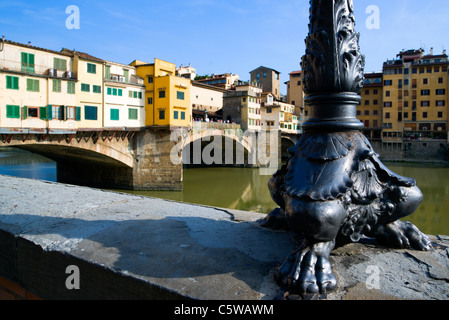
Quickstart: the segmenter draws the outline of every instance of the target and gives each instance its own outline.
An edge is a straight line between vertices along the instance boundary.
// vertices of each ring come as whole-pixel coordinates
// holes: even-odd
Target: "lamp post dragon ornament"
[[[272,198],[280,208],[273,210],[260,224],[265,227],[274,228],[285,226],[295,234],[298,240],[297,250],[291,253],[275,274],[276,282],[287,291],[303,294],[327,293],[335,289],[338,284],[328,257],[336,245],[359,241],[362,236],[375,238],[382,244],[399,248],[411,248],[419,250],[432,250],[430,239],[412,224],[398,220],[413,213],[421,203],[423,196],[414,179],[402,177],[389,170],[380,160],[367,139],[360,131],[364,124],[356,118],[356,107],[362,99],[359,95],[363,86],[365,57],[359,52],[359,34],[355,32],[353,0],[310,0],[310,14],[309,33],[306,39],[306,52],[301,61],[306,104],[309,108],[309,120],[303,125],[304,133],[297,144],[290,151],[289,161],[270,180],[269,187]]]

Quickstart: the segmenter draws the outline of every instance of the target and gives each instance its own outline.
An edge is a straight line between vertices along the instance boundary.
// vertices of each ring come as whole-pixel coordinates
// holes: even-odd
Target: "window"
[[[147,100],[147,104],[152,105],[153,103],[153,98],[152,97],[148,97]]]
[[[439,106],[437,107],[441,106],[445,106],[445,100],[440,100],[436,101],[436,106]]]
[[[60,71],[67,71],[67,61],[65,59],[55,58],[54,59],[54,69],[56,69]]]
[[[19,88],[19,78],[14,76],[6,76],[6,87],[7,89],[11,89],[18,90]]]
[[[427,112],[423,112],[423,118],[426,119],[428,115],[428,113]]]
[[[34,92],[39,92],[39,80],[31,79],[27,79],[27,91]]]
[[[70,94],[75,94],[75,82],[68,82],[67,85],[67,93]]]
[[[87,63],[87,72],[92,74],[96,74],[96,66],[95,64]]]
[[[384,80],[384,85],[387,86],[391,86],[393,84],[392,80]]]
[[[426,85],[428,84],[428,79],[426,78],[423,79],[423,84]]]
[[[105,79],[109,80],[110,79],[110,75],[111,67],[109,66],[105,66]]]
[[[438,112],[438,118],[443,118],[443,112]]]
[[[14,118],[19,119],[20,117],[20,106],[16,105],[6,105],[6,117],[9,118]]]
[[[160,120],[164,120],[165,118],[165,110],[160,110],[159,113],[159,118]]]
[[[443,83],[443,78],[441,77],[438,78],[438,83],[441,84]]]
[[[184,100],[185,93],[180,91],[177,91],[177,99],[182,100]]]
[[[404,112],[404,119],[408,119],[409,115],[408,112]]]
[[[27,109],[27,117],[34,118],[38,118],[39,116],[39,108],[35,107],[29,107],[25,108]]]
[[[97,114],[97,110],[98,108],[94,106],[85,106],[84,109],[85,116],[85,120],[97,120],[98,116]]]
[[[417,74],[417,68],[412,68],[412,72],[413,74]]]
[[[101,93],[101,86],[93,85],[93,92],[96,93]]]
[[[82,82],[81,87],[81,91],[84,92],[90,92],[90,85],[88,84],[83,84]]]
[[[392,102],[384,102],[384,107],[392,107]]]
[[[60,106],[54,106],[50,105],[49,108],[51,108],[51,117],[49,117],[49,120],[54,119],[63,120],[63,113],[64,107]]]
[[[386,91],[386,97],[390,97],[390,91]]]
[[[153,83],[153,77],[148,77],[148,83],[151,84]]]
[[[185,120],[185,113],[183,110],[181,113],[181,120]]]
[[[445,89],[436,89],[436,95],[445,95]]]
[[[128,111],[128,119],[131,120],[138,120],[138,109],[133,108],[129,108]]]
[[[174,111],[174,119],[178,119],[178,111]]]
[[[159,98],[165,98],[165,92],[166,91],[163,90],[159,91]]]
[[[111,109],[110,112],[110,119],[113,120],[119,120],[119,109]]]
[[[35,55],[33,54],[21,52],[21,71],[23,72],[34,73],[35,71],[34,67],[36,66],[34,65],[35,59]]]
[[[430,90],[421,90],[421,95],[423,96],[430,95]]]
[[[66,119],[69,120],[73,120],[80,121],[81,119],[81,108],[79,107],[68,106],[66,109]]]
[[[386,113],[385,114],[385,118],[388,119],[390,118],[390,113],[388,112]]]
[[[421,106],[424,107],[429,107],[430,105],[430,101],[421,101]]]
[[[52,82],[53,82],[52,84],[53,92],[61,92],[61,80],[57,79],[53,79]]]

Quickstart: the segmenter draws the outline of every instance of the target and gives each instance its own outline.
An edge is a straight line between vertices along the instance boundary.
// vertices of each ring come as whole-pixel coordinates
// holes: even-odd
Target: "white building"
[[[196,77],[197,75],[195,67],[194,69],[189,63],[189,66],[185,67],[182,65],[178,68],[176,68],[176,75],[181,77],[188,78],[193,81]]]
[[[192,109],[197,110],[211,112],[216,112],[223,108],[223,96],[226,90],[218,87],[207,85],[201,83],[196,81],[192,81],[191,93],[191,97]]]
[[[299,110],[299,108],[287,103],[275,100],[273,95],[270,93],[265,96],[263,104],[261,110],[262,120],[262,130],[280,130],[285,133],[292,134],[302,134],[302,119]]]
[[[80,125],[79,119],[70,116],[69,110],[76,110],[76,87],[77,83],[76,74],[73,69],[73,60],[70,54],[50,50],[37,47],[30,44],[23,44],[3,39],[0,42],[0,127],[3,132],[13,128],[27,130],[47,130],[54,132],[62,130],[74,129]]]
[[[104,127],[108,128],[121,127],[141,127],[145,126],[145,89],[144,80],[136,75],[136,68],[132,66],[109,61],[105,61],[104,98]]]

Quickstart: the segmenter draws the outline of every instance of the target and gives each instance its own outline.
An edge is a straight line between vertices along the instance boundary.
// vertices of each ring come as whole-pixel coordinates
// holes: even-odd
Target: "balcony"
[[[104,80],[107,81],[117,82],[122,83],[132,84],[139,85],[144,85],[144,79],[139,77],[135,75],[129,75],[128,80],[124,75],[118,74],[108,74],[110,75],[106,75]]]
[[[42,76],[54,78],[61,78],[73,80],[76,80],[76,73],[72,71],[63,70],[59,70],[48,66],[49,65],[43,65],[23,63],[18,61],[2,60],[0,63],[0,70],[6,72],[10,72],[27,74],[32,75]]]

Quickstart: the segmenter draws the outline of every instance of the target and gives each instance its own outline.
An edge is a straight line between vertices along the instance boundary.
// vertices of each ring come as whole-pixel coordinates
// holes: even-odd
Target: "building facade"
[[[357,118],[364,123],[363,133],[371,140],[380,140],[382,133],[383,88],[382,72],[378,73],[365,73],[364,87],[361,93],[361,103],[357,107]]]
[[[251,82],[254,82],[260,85],[264,93],[272,93],[276,100],[281,100],[280,85],[280,72],[273,69],[262,66],[251,71],[250,72],[250,76]]]
[[[291,134],[302,134],[302,120],[300,112],[300,108],[294,105],[279,101],[275,99],[273,95],[271,93],[263,95],[263,101],[261,110],[262,124],[262,130],[279,130],[284,133]]]
[[[258,84],[240,82],[240,83],[236,85],[235,90],[226,92],[223,97],[223,120],[227,122],[239,124],[241,125],[242,130],[260,131],[262,126],[261,108],[262,98],[262,89]]]
[[[146,113],[145,126],[191,127],[192,111],[190,100],[190,96],[191,80],[176,76],[176,68],[175,64],[158,59],[154,59],[154,63],[147,63],[136,60],[129,65],[136,67],[136,75],[144,79],[145,89],[145,111]]]
[[[103,93],[104,93],[104,126],[108,128],[121,127],[133,128],[145,126],[145,90],[144,79],[136,75],[136,68],[132,66],[117,63],[109,61],[105,61],[105,73]]]
[[[436,139],[447,141],[448,119],[448,57],[445,52],[440,55],[434,55],[432,51],[429,55],[424,55],[424,49],[402,51],[397,55],[397,59],[386,61],[383,66],[383,127],[382,140],[387,143],[400,143],[411,140]]]
[[[235,84],[239,82],[239,76],[235,74],[227,73],[223,74],[214,74],[210,76],[204,77],[197,77],[196,80],[199,83],[205,84],[222,88],[227,90],[232,89],[235,85]]]
[[[77,78],[73,58],[70,54],[63,53],[10,41],[3,39],[0,43],[0,125],[3,131],[9,128],[62,131],[75,129],[81,125],[81,118],[76,116],[80,110],[76,100]]]

